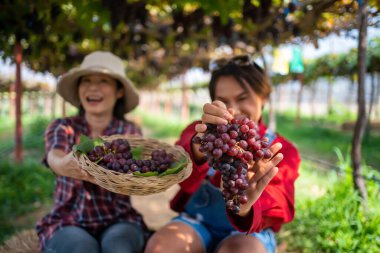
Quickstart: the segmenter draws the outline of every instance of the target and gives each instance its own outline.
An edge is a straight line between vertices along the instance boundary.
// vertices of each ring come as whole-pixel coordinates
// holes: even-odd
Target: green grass
[[[367,204],[367,208],[365,211],[358,195],[354,190],[352,178],[349,172],[338,177],[334,171],[323,172],[315,170],[306,163],[303,163],[300,172],[300,177],[296,182],[296,215],[294,221],[285,225],[278,236],[279,242],[286,242],[288,246],[287,250],[294,252],[360,252],[364,253],[371,252],[376,253],[380,247],[380,228],[378,225],[380,221],[380,207],[379,196],[380,188],[379,184],[372,181],[367,182],[368,199]]]
[[[48,203],[51,203],[54,181],[54,174],[48,169],[43,167],[40,163],[35,160],[27,160],[20,164],[16,164],[9,161],[4,161],[0,163],[0,222],[1,226],[0,233],[0,243],[17,230],[24,228],[26,226],[32,226],[35,224],[16,224],[16,221],[20,216],[27,215]]]

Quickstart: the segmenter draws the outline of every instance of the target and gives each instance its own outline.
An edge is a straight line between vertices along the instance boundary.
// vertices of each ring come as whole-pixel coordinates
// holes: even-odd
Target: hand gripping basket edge
[[[151,152],[156,149],[164,149],[165,151],[174,155],[175,162],[179,162],[183,156],[186,161],[186,165],[179,173],[162,176],[139,177],[132,174],[122,173],[106,169],[95,163],[90,161],[86,155],[74,155],[83,169],[87,171],[90,175],[94,177],[96,184],[110,191],[125,195],[147,195],[162,192],[174,185],[183,181],[190,176],[192,169],[192,162],[187,152],[180,146],[174,146],[154,139],[123,135],[114,135],[101,138],[106,141],[111,141],[115,139],[127,139],[132,149],[133,148],[142,145],[143,149],[141,159],[150,159]]]

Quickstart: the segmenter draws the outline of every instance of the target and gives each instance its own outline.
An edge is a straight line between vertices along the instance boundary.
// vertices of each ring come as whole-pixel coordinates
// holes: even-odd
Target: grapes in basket
[[[155,149],[150,153],[149,157],[144,159],[140,156],[143,148],[142,146],[132,148],[127,139],[120,138],[107,141],[99,138],[92,140],[85,136],[81,136],[80,144],[75,147],[75,151],[83,153],[87,156],[90,161],[97,164],[103,168],[122,173],[132,174],[138,176],[145,176],[164,175],[178,173],[184,166],[184,161],[181,161],[175,164],[174,155],[165,151],[164,149]]]
[[[248,168],[248,164],[254,161],[257,161],[262,158],[269,158],[272,156],[271,152],[267,149],[269,145],[266,139],[261,139],[259,134],[257,125],[252,121],[245,117],[233,118],[227,125],[220,124],[216,125],[208,124],[206,133],[201,137],[197,136],[192,140],[196,143],[200,144],[199,151],[205,154],[210,165],[215,169],[220,171],[222,175],[223,194],[227,208],[238,214],[240,210],[240,204],[244,204],[248,201],[245,191],[248,187],[248,181],[247,176]]]

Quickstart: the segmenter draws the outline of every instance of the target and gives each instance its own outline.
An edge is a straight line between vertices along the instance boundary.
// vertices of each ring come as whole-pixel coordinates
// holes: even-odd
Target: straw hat
[[[72,69],[67,73],[61,76],[58,81],[57,88],[57,92],[67,101],[76,107],[80,107],[80,102],[78,94],[78,87],[77,87],[79,78],[85,75],[101,73],[102,74],[106,74],[118,80],[123,84],[125,91],[124,101],[125,105],[125,113],[129,112],[137,106],[139,101],[139,96],[135,87],[131,80],[129,80],[125,73],[124,64],[120,58],[109,52],[97,51],[86,56],[80,66]]]

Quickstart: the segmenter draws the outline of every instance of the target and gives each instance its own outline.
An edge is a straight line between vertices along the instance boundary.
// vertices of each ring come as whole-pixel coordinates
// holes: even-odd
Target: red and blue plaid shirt
[[[146,226],[140,214],[131,205],[130,197],[114,193],[91,183],[63,176],[57,176],[55,181],[54,206],[51,212],[44,217],[37,223],[36,228],[40,241],[40,248],[43,249],[47,240],[51,238],[55,231],[64,226],[78,226],[85,229],[90,233],[96,237],[106,228],[111,225],[118,222],[126,221],[139,224],[146,230]],[[55,120],[50,124],[45,133],[45,150],[46,154],[53,149],[60,149],[67,153],[71,151],[73,145],[79,143],[79,136],[82,134],[87,136],[91,136],[91,130],[84,117],[79,116]],[[102,135],[107,136],[117,134],[129,134],[142,135],[140,128],[131,122],[113,119]],[[45,155],[44,163],[48,166]]]

